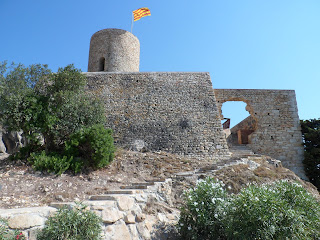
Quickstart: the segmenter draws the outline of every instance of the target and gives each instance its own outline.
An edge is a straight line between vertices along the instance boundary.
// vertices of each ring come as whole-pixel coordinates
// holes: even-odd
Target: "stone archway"
[[[219,111],[221,120],[226,119],[226,122],[223,123],[223,128],[226,135],[227,141],[229,146],[242,145],[246,145],[251,143],[252,134],[256,131],[257,127],[257,119],[253,115],[253,109],[249,102],[242,98],[232,98],[228,99],[224,99],[223,101],[217,101]],[[228,130],[228,125],[234,120],[232,112],[228,111],[229,112],[223,112],[223,107],[226,106],[225,103],[233,103],[233,106],[237,115],[239,114],[238,108],[243,107],[237,103],[241,103],[239,102],[245,103],[245,111],[249,112],[245,115],[244,111],[240,112],[244,117],[239,122],[239,118]]]
[[[302,161],[303,159],[303,154],[302,137],[295,94],[294,90],[273,90],[251,89],[214,89],[214,90],[218,111],[220,111],[220,117],[222,116],[221,109],[222,104],[227,101],[242,101],[247,103],[247,110],[256,122],[256,129],[251,135],[251,142],[249,145],[250,149],[255,153],[267,155],[282,161],[283,166],[287,167],[292,170],[300,176],[304,178],[304,173]]]

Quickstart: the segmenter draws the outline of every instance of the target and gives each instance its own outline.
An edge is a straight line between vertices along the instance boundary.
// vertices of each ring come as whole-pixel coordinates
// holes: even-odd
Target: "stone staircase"
[[[171,212],[172,201],[170,197],[171,195],[172,179],[152,179],[144,182],[136,183],[120,186],[120,189],[107,191],[103,194],[90,196],[88,200],[83,202],[88,208],[102,218],[104,231],[104,235],[102,239],[115,240],[119,239],[126,240],[137,239],[135,240],[151,239],[151,234],[155,231],[154,226],[157,226],[159,223],[164,224],[177,223],[179,214],[174,208]],[[147,215],[142,211],[148,203],[149,205],[151,201],[162,204],[165,208],[170,209],[167,213],[161,213],[159,212],[154,215]],[[73,202],[54,202],[49,206],[56,208],[60,208],[64,207],[71,208],[77,205]]]
[[[212,165],[197,169],[193,171],[183,172],[177,173],[173,178],[189,177],[193,177],[197,176],[197,177],[206,175],[207,174],[211,175],[212,174],[216,171],[228,166],[240,164],[248,164],[250,168],[254,168],[258,167],[259,164],[256,163],[255,160],[261,160],[262,156],[258,154],[255,154],[248,146],[244,145],[237,145],[230,147],[229,150],[231,153],[231,157],[226,159],[221,159],[221,160],[217,162],[212,164]]]
[[[230,147],[229,148],[230,153],[231,151],[232,157],[233,158],[246,157],[256,155],[247,145],[234,145]]]
[[[254,169],[260,165],[255,161],[260,159],[269,160],[271,164],[281,164],[281,162],[261,155],[255,154],[246,146],[234,146],[229,149],[233,156],[227,159],[223,158],[217,162],[205,167],[186,172],[181,172],[174,174],[170,179],[153,179],[142,182],[120,186],[119,189],[105,191],[104,194],[90,196],[88,200],[81,203],[86,205],[88,210],[92,211],[102,218],[103,224],[103,234],[102,239],[107,240],[115,240],[119,239],[126,240],[142,240],[155,239],[151,237],[157,230],[159,226],[166,226],[169,224],[174,224],[178,221],[179,213],[173,206],[171,197],[172,193],[172,185],[177,184],[188,185],[189,181],[195,183],[198,179],[202,179],[207,176],[213,176],[215,172],[225,167],[238,164],[245,164]],[[48,207],[19,209],[19,212],[11,209],[0,212],[0,217],[10,217],[18,222],[24,217],[26,219],[34,219],[26,226],[21,226],[24,230],[24,234],[28,236],[27,240],[36,240],[36,233],[38,229],[43,227],[45,219],[58,209],[64,207],[71,208],[77,205],[73,202],[54,202]],[[142,210],[146,207],[154,206],[159,207],[163,210],[159,211],[156,208],[152,208],[153,214],[147,214]]]
[[[143,208],[147,203],[149,197],[152,196],[158,200],[166,202],[170,204],[172,199],[165,199],[163,196],[161,200],[158,195],[163,195],[159,189],[166,189],[166,191],[172,191],[168,189],[171,188],[172,181],[178,181],[184,178],[188,178],[192,177],[197,179],[206,175],[212,175],[216,171],[222,168],[233,165],[242,164],[248,164],[249,167],[256,168],[259,164],[253,160],[261,160],[261,155],[256,154],[245,145],[238,145],[230,147],[231,157],[227,159],[223,159],[209,166],[193,170],[194,171],[180,172],[175,174],[169,179],[157,179],[147,180],[143,182],[120,186],[120,189],[116,190],[108,190],[103,194],[90,196],[88,201],[83,202],[88,206],[92,205],[96,201],[114,201],[116,202],[123,197],[133,198],[135,202],[139,204],[140,208]],[[71,203],[60,203],[52,203],[51,206],[60,207]]]

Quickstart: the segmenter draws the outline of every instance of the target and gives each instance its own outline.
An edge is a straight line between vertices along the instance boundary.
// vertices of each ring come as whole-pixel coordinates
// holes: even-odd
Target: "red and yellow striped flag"
[[[151,16],[151,13],[149,9],[147,8],[141,8],[133,11],[134,21],[136,21],[142,18],[143,17],[147,16]]]

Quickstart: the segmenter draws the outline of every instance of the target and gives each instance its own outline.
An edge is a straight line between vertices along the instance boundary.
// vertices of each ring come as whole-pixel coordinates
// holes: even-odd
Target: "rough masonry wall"
[[[148,150],[157,151],[161,150],[188,156],[195,156],[201,158],[214,158],[217,156],[224,156],[229,154],[229,152],[220,121],[209,73],[160,73],[86,73],[88,80],[88,89],[93,92],[102,99],[105,105],[107,121],[107,126],[114,130],[115,143],[120,146],[129,147],[138,142],[146,142]]]
[[[114,72],[139,72],[140,54],[140,43],[137,37],[131,33],[124,30],[118,29],[105,29],[99,31],[92,35],[90,42],[90,46],[88,66],[88,72],[97,72],[101,71]]]
[[[303,157],[302,135],[300,126],[297,106],[295,94],[294,90],[282,90],[230,89],[215,89],[215,95],[218,107],[221,113],[222,104],[227,101],[243,101],[247,103],[247,109],[251,115],[256,121],[256,131],[251,136],[251,142],[250,147],[254,152],[271,156],[282,161],[283,166],[288,168],[295,172],[297,175],[305,179],[305,176],[302,163]]]

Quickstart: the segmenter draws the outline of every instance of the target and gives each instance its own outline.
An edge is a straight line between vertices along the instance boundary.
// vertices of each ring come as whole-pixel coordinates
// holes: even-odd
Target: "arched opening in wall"
[[[99,61],[99,71],[105,71],[105,58],[103,57],[101,57]]]
[[[251,144],[251,135],[256,129],[256,120],[250,115],[249,111],[250,107],[244,102],[240,100],[236,101],[230,101],[224,102],[221,108],[222,120],[221,120],[224,132],[225,132],[228,144],[230,146],[246,144]]]

